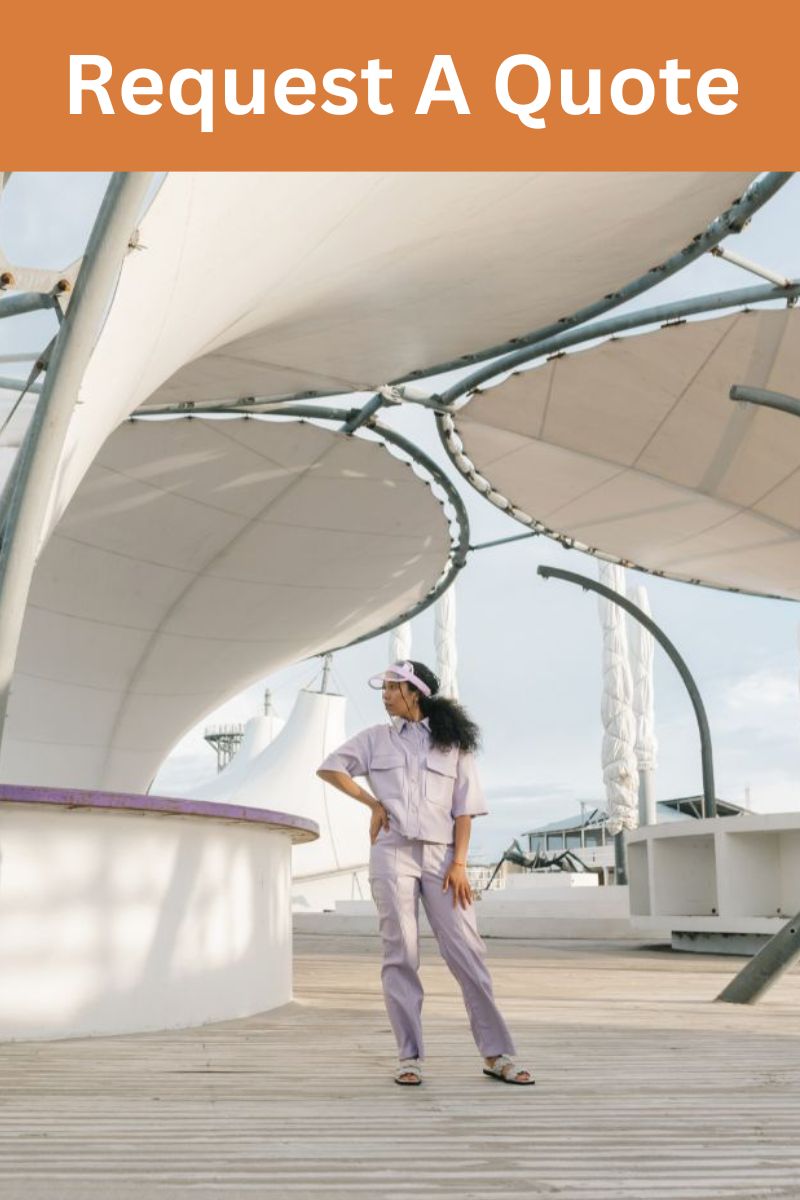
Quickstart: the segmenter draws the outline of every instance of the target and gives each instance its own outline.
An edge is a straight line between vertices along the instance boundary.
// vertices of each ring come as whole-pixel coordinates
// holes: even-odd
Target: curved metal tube
[[[477,371],[439,394],[437,398],[443,405],[451,405],[458,399],[490,380],[524,365],[590,341],[652,324],[680,321],[690,316],[708,313],[722,309],[744,307],[754,304],[782,300],[792,301],[800,297],[800,281],[793,281],[786,286],[759,285],[723,292],[712,293],[680,302],[674,302],[610,318],[606,320],[556,334],[485,365]]]
[[[502,357],[500,362],[494,361],[462,383],[448,389],[438,397],[444,403],[450,403],[481,383],[515,366],[594,337],[647,322],[642,312],[637,322],[630,317],[617,318],[622,324],[595,326],[593,332],[575,330],[580,326],[643,293],[697,259],[730,234],[741,230],[751,217],[789,181],[794,172],[772,172],[754,182],[739,200],[714,221],[692,242],[663,263],[614,293],[568,317],[501,344],[424,369],[413,371],[391,382],[387,386],[398,386],[410,381]],[[652,321],[676,319],[678,308],[683,316],[737,304],[754,303],[764,299],[790,299],[800,296],[800,283],[790,288],[753,288],[725,294],[731,296],[742,295],[742,300],[731,299],[727,305],[713,303],[719,294],[688,302],[683,306],[667,305],[649,310]],[[248,404],[271,404],[342,394],[336,392],[304,391],[277,401],[248,398]],[[376,395],[368,403],[369,412],[354,410],[350,418],[354,428],[380,407],[380,397]],[[217,404],[203,411],[221,411]],[[571,333],[570,340],[560,341]]]
[[[150,177],[148,173],[118,173],[112,177],[92,231],[70,305],[60,327],[41,396],[17,457],[0,550],[0,741],[2,736],[10,688],[31,581],[40,544],[54,478],[81,381],[125,254]]]
[[[618,290],[589,305],[570,316],[504,343],[422,370],[412,372],[389,383],[394,384],[461,368],[472,362],[478,363],[520,348],[529,348],[549,337],[599,316],[643,293],[676,273],[714,247],[730,234],[740,232],[754,214],[788,182],[795,172],[768,172],[751,184],[740,198],[716,219],[688,245],[662,263]]]
[[[644,626],[666,652],[678,671],[689,693],[697,721],[701,747],[703,791],[703,814],[705,818],[717,816],[712,750],[709,726],[705,709],[699,690],[684,660],[668,637],[653,620],[627,598],[597,581],[583,575],[539,565],[537,573],[545,579],[554,578],[579,585],[583,589],[593,591],[621,607]]]
[[[800,416],[800,398],[784,393],[777,392],[761,388],[751,387],[747,385],[733,385],[728,393],[731,400],[759,405],[788,413],[794,416]]]

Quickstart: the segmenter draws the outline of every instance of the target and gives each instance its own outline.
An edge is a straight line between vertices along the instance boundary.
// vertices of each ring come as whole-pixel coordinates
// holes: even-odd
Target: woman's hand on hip
[[[458,864],[451,864],[444,875],[443,892],[452,887],[453,897],[453,906],[460,904],[465,910],[472,902],[472,891],[465,866]]]
[[[380,801],[376,801],[371,813],[370,826],[370,841],[374,844],[377,839],[379,833],[382,828],[389,829],[389,814]]]

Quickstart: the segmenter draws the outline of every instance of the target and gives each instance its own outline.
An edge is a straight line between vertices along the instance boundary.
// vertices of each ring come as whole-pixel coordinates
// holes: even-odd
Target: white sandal
[[[403,1086],[419,1086],[422,1081],[422,1070],[418,1059],[407,1059],[399,1061],[398,1067],[394,1075],[394,1081]],[[405,1079],[401,1077],[405,1075],[413,1075],[415,1079]]]
[[[502,1054],[496,1057],[492,1067],[484,1066],[483,1074],[499,1079],[505,1083],[523,1085],[533,1085],[535,1082],[532,1071],[528,1067],[516,1065],[510,1056]],[[528,1074],[528,1079],[519,1079],[521,1074]]]

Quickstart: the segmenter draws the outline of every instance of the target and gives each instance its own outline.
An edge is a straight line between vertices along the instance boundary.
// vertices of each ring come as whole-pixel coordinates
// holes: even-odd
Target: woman
[[[382,981],[387,1012],[398,1044],[399,1064],[394,1077],[399,1084],[418,1085],[422,1080],[420,1061],[424,1058],[421,1025],[423,990],[418,977],[419,957],[418,908],[420,897],[444,959],[461,987],[475,1042],[485,1061],[484,1073],[508,1083],[533,1084],[531,1072],[513,1063],[514,1048],[510,1034],[494,1000],[491,979],[485,961],[485,945],[478,934],[466,864],[472,817],[486,812],[473,755],[478,743],[478,729],[457,702],[438,695],[439,680],[424,663],[399,661],[368,682],[382,691],[384,706],[393,723],[370,727],[347,741],[324,760],[317,773],[321,778],[370,808],[370,884],[377,908],[383,947]],[[353,777],[369,776],[372,792],[364,791]]]

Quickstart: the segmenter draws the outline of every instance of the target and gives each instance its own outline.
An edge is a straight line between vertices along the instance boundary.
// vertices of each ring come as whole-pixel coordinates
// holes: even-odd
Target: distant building
[[[509,848],[528,854],[558,855],[570,850],[587,868],[600,874],[602,883],[612,883],[614,876],[614,842],[606,827],[607,814],[602,808],[584,804],[582,813],[573,817],[564,818],[521,834]],[[689,796],[657,802],[658,823],[702,817],[703,796]],[[749,811],[742,807],[717,798],[718,816],[736,816]],[[526,868],[511,865],[510,870],[519,871]]]

